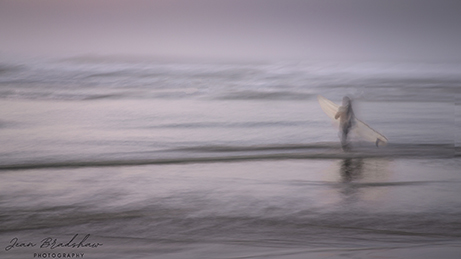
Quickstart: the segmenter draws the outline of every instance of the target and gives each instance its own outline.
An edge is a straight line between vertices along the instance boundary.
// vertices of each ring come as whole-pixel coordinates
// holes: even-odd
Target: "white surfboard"
[[[386,137],[370,127],[367,124],[356,118],[355,119],[355,123],[352,132],[363,138],[363,139],[374,143],[378,146],[382,146],[387,145],[388,141]],[[338,127],[339,125],[339,120],[335,119],[335,116],[339,109],[340,105],[337,104],[318,94],[318,100],[320,105],[322,109],[327,115],[327,116],[331,118]]]

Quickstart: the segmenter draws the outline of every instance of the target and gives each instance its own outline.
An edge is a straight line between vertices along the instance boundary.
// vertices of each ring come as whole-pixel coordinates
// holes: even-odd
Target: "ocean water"
[[[461,115],[460,103],[461,63],[399,63],[294,61],[247,63],[179,62],[142,59],[87,56],[63,59],[3,59],[0,63],[0,198],[0,236],[1,258],[75,257],[80,254],[86,258],[431,258],[458,258],[461,251],[461,175],[460,171]],[[353,135],[351,152],[343,152],[339,144],[338,131],[320,108],[316,98],[320,94],[338,103],[345,94],[353,98],[355,115],[388,138],[389,145],[378,148]],[[46,238],[56,239],[57,247],[46,246]],[[96,247],[77,247],[80,240]]]

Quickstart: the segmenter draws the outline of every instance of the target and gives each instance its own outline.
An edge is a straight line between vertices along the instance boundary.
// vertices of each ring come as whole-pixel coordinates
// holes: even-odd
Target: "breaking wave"
[[[379,148],[366,144],[354,147],[351,151],[344,152],[337,143],[315,143],[304,145],[305,144],[245,146],[203,146],[179,148],[152,152],[118,154],[100,159],[89,158],[87,159],[73,160],[69,159],[63,160],[57,160],[25,162],[18,162],[8,164],[4,163],[0,165],[0,170],[20,170],[46,168],[91,167],[134,166],[141,165],[172,164],[203,163],[213,163],[247,161],[263,160],[318,159],[389,158],[452,158],[460,155],[459,150],[452,145],[440,144],[390,144],[385,147]]]

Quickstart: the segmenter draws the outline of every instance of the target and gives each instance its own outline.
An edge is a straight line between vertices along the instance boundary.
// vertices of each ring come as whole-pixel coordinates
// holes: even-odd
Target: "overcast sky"
[[[83,54],[114,55],[126,55],[197,58],[270,59],[342,59],[387,60],[461,60],[461,1],[427,0],[238,0],[19,0],[0,0],[0,53],[35,55],[78,55]]]

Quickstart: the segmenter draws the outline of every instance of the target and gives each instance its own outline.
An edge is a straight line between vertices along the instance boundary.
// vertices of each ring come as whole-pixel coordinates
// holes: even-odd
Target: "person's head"
[[[345,105],[349,105],[351,104],[351,100],[348,96],[344,96],[342,101],[342,105],[347,106]]]

